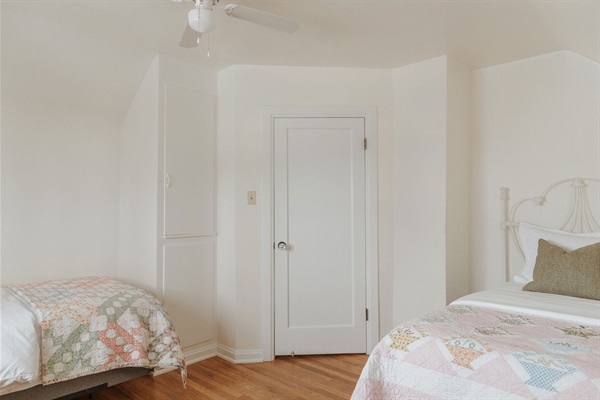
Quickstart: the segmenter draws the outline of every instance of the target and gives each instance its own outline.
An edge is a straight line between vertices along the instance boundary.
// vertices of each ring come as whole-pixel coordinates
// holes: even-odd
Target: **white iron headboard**
[[[512,236],[513,241],[521,257],[524,258],[523,250],[519,238],[518,231],[519,221],[526,221],[517,217],[517,213],[522,209],[521,206],[528,203],[540,207],[544,206],[551,191],[564,185],[569,185],[571,189],[570,204],[564,222],[559,226],[551,227],[562,230],[576,233],[600,231],[600,225],[593,212],[590,203],[587,188],[590,184],[600,184],[600,179],[592,178],[572,178],[557,182],[547,187],[540,195],[518,201],[513,206],[509,208],[509,189],[505,187],[500,188],[501,212],[501,227],[503,231],[502,235],[504,264],[506,276],[506,280],[510,281],[510,255],[509,251],[510,237]],[[596,204],[596,212],[600,211],[600,203]]]

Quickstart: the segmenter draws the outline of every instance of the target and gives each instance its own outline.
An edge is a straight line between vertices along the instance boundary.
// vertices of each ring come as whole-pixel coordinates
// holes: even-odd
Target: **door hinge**
[[[369,311],[368,309],[364,310],[366,311],[366,321],[369,321]]]
[[[367,140],[365,137],[364,142],[364,150],[368,149],[367,148]]]

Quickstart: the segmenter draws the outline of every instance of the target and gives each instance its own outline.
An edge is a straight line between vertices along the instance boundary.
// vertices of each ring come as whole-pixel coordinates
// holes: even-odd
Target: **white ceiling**
[[[159,53],[217,70],[235,64],[250,64],[381,68],[393,68],[449,53],[471,68],[485,67],[558,50],[571,50],[599,62],[600,1],[450,0],[427,1],[379,0],[237,0],[237,4],[255,8],[294,19],[300,23],[300,29],[292,35],[231,18],[220,12],[217,16],[217,30],[211,34],[211,58],[206,57],[206,37],[198,49],[179,49],[178,44],[186,23],[186,12],[193,7],[191,2],[176,3],[165,0],[1,0],[2,96],[34,96],[48,102],[60,92],[74,104],[83,104],[120,116],[124,114],[152,58]]]

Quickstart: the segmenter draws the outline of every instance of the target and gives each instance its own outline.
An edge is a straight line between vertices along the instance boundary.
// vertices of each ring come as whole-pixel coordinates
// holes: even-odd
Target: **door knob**
[[[287,244],[284,242],[279,242],[277,246],[278,248],[282,250],[286,250],[287,248]]]

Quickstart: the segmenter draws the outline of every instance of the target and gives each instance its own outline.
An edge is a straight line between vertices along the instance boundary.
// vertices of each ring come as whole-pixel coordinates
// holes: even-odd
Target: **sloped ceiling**
[[[304,0],[238,0],[237,4],[255,8],[294,19],[300,23],[301,28],[291,35],[231,18],[218,11],[217,30],[210,35],[211,57],[206,56],[208,41],[206,36],[198,49],[181,49],[178,43],[186,24],[186,12],[193,7],[191,2],[174,3],[167,0],[1,0],[2,96],[20,97],[24,101],[34,98],[42,102],[60,100],[66,104],[90,107],[117,116],[124,115],[151,60],[156,54],[162,54],[217,70],[236,64],[385,68],[398,67],[449,53],[473,69],[499,64],[558,50],[571,50],[599,62],[599,1],[459,1],[346,0],[342,1]]]

